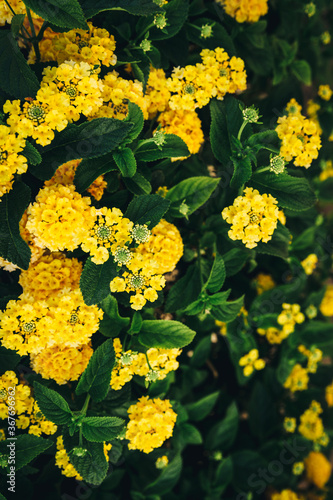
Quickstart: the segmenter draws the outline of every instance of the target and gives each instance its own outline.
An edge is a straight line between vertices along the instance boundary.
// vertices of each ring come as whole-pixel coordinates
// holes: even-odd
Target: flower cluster
[[[223,48],[218,48],[214,50],[204,49],[201,53],[202,62],[195,65],[189,65],[182,68],[175,68],[172,73],[171,77],[166,81],[166,85],[171,94],[169,102],[170,108],[174,110],[181,109],[188,111],[193,111],[197,108],[207,105],[211,98],[216,97],[222,100],[226,93],[234,93],[238,91],[242,91],[246,89],[246,73],[244,69],[244,60],[234,57],[230,58]]]
[[[302,500],[296,493],[289,489],[284,489],[286,490],[283,490],[279,493],[275,493],[271,496],[271,500]]]
[[[128,449],[138,449],[146,453],[150,453],[153,449],[161,446],[165,440],[171,437],[177,416],[173,410],[169,400],[161,400],[159,397],[151,400],[146,396],[139,399],[137,403],[129,407],[128,412],[130,420],[127,426],[125,438],[129,440]]]
[[[25,141],[8,127],[4,125],[0,125],[0,197],[9,191],[12,187],[15,174],[23,174],[28,168],[26,157],[19,153],[24,149]]]
[[[106,30],[94,27],[92,23],[88,23],[89,30],[75,29],[62,33],[55,33],[50,30],[40,43],[40,49],[41,59],[43,62],[50,61],[56,61],[59,65],[65,61],[85,62],[93,66],[97,65],[114,66],[117,61],[114,51],[116,46],[114,37]],[[33,47],[29,56],[30,63],[35,62],[35,55]]]
[[[271,239],[274,231],[277,226],[278,215],[277,200],[269,194],[260,195],[258,190],[251,188],[245,188],[243,196],[238,196],[234,201],[233,205],[225,208],[222,212],[222,217],[232,226],[227,235],[233,240],[241,240],[247,248],[255,248],[260,240],[266,243]]]
[[[243,23],[245,22],[254,23],[258,21],[260,17],[266,15],[268,11],[268,0],[215,0],[223,6],[226,13],[227,14],[232,17],[235,18],[238,23]]]
[[[333,285],[329,284],[326,289],[325,294],[320,305],[320,312],[325,316],[329,317],[333,316]]]
[[[309,373],[316,373],[318,363],[322,360],[323,354],[323,352],[319,349],[314,347],[314,346],[309,349],[307,349],[304,345],[300,345],[299,347],[298,345],[298,349],[307,359],[307,369]]]
[[[257,294],[260,295],[264,292],[273,289],[276,285],[275,281],[274,280],[270,274],[260,273],[254,278],[253,282],[256,288]]]
[[[39,436],[43,433],[49,435],[54,434],[57,430],[57,426],[51,422],[45,419],[33,397],[32,390],[27,383],[19,382],[15,372],[11,371],[6,371],[0,378],[0,419],[4,420],[8,418],[8,405],[7,401],[10,391],[15,391],[15,397],[16,425],[18,429],[28,429],[28,433]]]
[[[299,432],[302,436],[311,441],[316,445],[322,446],[326,446],[330,440],[324,430],[324,427],[322,419],[319,416],[323,411],[320,404],[316,401],[312,401],[310,406],[300,417],[300,423],[298,429]]]
[[[326,484],[331,476],[332,468],[331,464],[327,458],[323,454],[319,452],[311,451],[304,461],[306,470],[306,475],[310,482],[322,490]]]
[[[5,0],[0,0],[0,26],[4,26],[7,23],[11,23],[12,19],[14,15],[13,13],[14,11],[16,15],[19,14],[25,14],[26,8],[25,3],[21,0],[11,0],[10,2],[11,10]]]
[[[252,349],[249,353],[240,358],[239,363],[240,366],[244,367],[243,372],[246,377],[251,375],[252,374],[254,370],[260,370],[264,368],[265,366],[265,362],[264,360],[259,358],[259,353],[257,349]]]
[[[320,135],[317,124],[312,120],[305,118],[301,113],[301,107],[293,98],[286,107],[287,115],[278,118],[278,124],[276,131],[281,141],[280,155],[288,162],[294,160],[294,165],[309,168],[313,160],[318,157],[318,152],[321,147],[321,142]]]
[[[304,322],[305,318],[304,314],[300,311],[301,308],[299,304],[292,304],[282,303],[282,311],[279,315],[277,319],[278,324],[282,326],[283,333],[286,337],[293,332],[294,332],[296,324],[300,324]]]
[[[322,98],[324,100],[328,101],[331,99],[333,92],[329,85],[320,85],[318,91],[318,96]]]
[[[317,265],[318,261],[318,258],[316,254],[309,254],[302,262],[301,260],[301,264],[304,270],[307,275],[311,275],[315,269]]]
[[[168,134],[174,134],[179,136],[187,144],[190,154],[197,154],[204,141],[204,137],[201,126],[201,122],[196,112],[195,111],[175,110],[168,110],[161,113],[158,118],[158,121],[161,126],[161,130]]]
[[[284,383],[284,387],[292,392],[303,390],[307,390],[309,380],[308,371],[307,369],[302,367],[298,362],[293,367],[290,373]]]
[[[322,161],[320,162],[321,170],[322,170],[319,176],[319,180],[321,181],[325,181],[327,179],[331,177],[333,177],[333,164],[332,160],[328,160],[326,161]]]
[[[158,380],[163,380],[170,371],[178,370],[179,364],[176,359],[181,353],[181,349],[172,349],[152,348],[148,349],[146,353],[140,353],[129,350],[124,352],[122,346],[120,339],[116,338],[113,342],[116,355],[116,364],[112,371],[111,384],[112,389],[117,390],[121,389],[125,384],[131,380],[134,375],[144,376],[147,382]]]

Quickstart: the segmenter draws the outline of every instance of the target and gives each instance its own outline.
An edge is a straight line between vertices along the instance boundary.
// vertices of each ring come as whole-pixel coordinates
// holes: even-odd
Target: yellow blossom
[[[326,387],[325,394],[326,401],[328,406],[331,407],[333,406],[333,381],[331,384]]]
[[[282,326],[284,334],[287,336],[295,330],[295,325],[300,324],[304,322],[305,318],[304,314],[300,310],[300,305],[296,304],[292,304],[282,303],[282,311],[279,315],[277,319],[278,324]]]
[[[324,316],[329,316],[327,317],[333,316],[333,284],[328,284],[325,293],[319,308],[321,312]]]
[[[276,286],[276,284],[274,280],[270,274],[260,273],[255,277],[253,281],[255,285],[257,292],[258,295],[260,295],[264,292],[270,290]]]
[[[330,100],[333,93],[333,92],[329,85],[320,85],[318,91],[318,95],[324,100],[328,101]]]
[[[26,158],[23,155],[19,154],[25,148],[25,141],[8,127],[4,125],[0,125],[0,198],[12,188],[15,174],[22,174],[26,171],[28,167]]]
[[[249,353],[240,358],[239,363],[240,366],[244,367],[243,372],[246,377],[251,375],[252,374],[254,370],[260,370],[264,368],[265,366],[265,362],[264,360],[259,358],[259,353],[257,349],[252,349]]]
[[[325,181],[327,179],[331,177],[333,177],[333,164],[332,160],[328,160],[326,161],[324,160],[320,162],[321,172],[319,176],[319,180],[321,181]]]
[[[310,406],[300,417],[300,424],[298,428],[299,433],[307,439],[312,441],[316,443],[320,442],[325,435],[324,428],[322,420],[319,416],[320,413],[322,413],[322,409],[319,403],[313,400]]]
[[[329,461],[322,453],[311,451],[305,460],[304,459],[305,465],[307,478],[316,486],[322,490],[331,476],[332,467]]]
[[[296,419],[292,417],[285,417],[283,425],[285,430],[288,432],[292,433],[295,431],[296,427]]]
[[[139,399],[137,403],[129,407],[128,412],[130,420],[127,426],[126,437],[129,440],[128,449],[138,449],[146,453],[150,453],[153,449],[161,446],[165,440],[172,436],[174,426],[177,416],[173,410],[169,400],[161,400],[160,398],[150,399],[146,395]]]
[[[246,22],[253,23],[257,22],[261,16],[264,16],[268,11],[268,0],[215,0],[224,7],[225,12],[230,16],[236,19],[237,22],[240,23]]]
[[[147,109],[150,119],[154,117],[159,112],[164,112],[167,108],[170,97],[171,94],[166,85],[167,78],[163,69],[156,69],[151,67],[147,84],[146,91],[146,96],[148,100],[148,109]]]
[[[271,498],[271,500],[302,500],[304,499],[300,497],[294,492],[291,490],[287,489],[285,490],[284,490],[279,493],[274,493]]]
[[[222,216],[227,222],[232,225],[227,235],[233,240],[241,240],[247,248],[255,248],[260,240],[266,243],[270,240],[277,225],[278,211],[277,205],[277,200],[270,195],[265,194],[260,195],[258,191],[252,188],[245,188],[244,192],[244,196],[238,196],[234,201],[233,205],[225,208],[222,212]]]
[[[318,262],[318,258],[316,254],[309,254],[302,262],[301,260],[301,264],[304,270],[307,275],[311,275],[316,267],[316,266]]]
[[[158,457],[155,463],[156,468],[159,469],[163,469],[168,466],[169,461],[167,456],[165,455],[161,457]]]
[[[293,392],[307,389],[308,385],[309,378],[307,370],[297,363],[294,366],[284,383],[283,386]]]
[[[161,126],[163,131],[168,134],[174,134],[179,136],[187,144],[190,154],[197,154],[204,141],[204,135],[201,126],[201,122],[196,112],[195,111],[173,110],[168,110],[161,113],[158,118],[158,122]],[[175,158],[173,159],[184,159],[185,157]]]

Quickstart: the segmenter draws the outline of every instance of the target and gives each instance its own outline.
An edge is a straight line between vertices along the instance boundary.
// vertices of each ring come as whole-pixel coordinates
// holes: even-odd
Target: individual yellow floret
[[[292,433],[295,431],[296,427],[296,419],[292,417],[285,417],[283,424],[284,429],[288,432]]]
[[[260,17],[266,15],[268,11],[268,0],[215,0],[224,7],[225,12],[230,16],[236,19],[238,23],[248,22],[250,23],[254,23],[258,21]]]
[[[65,347],[62,345],[57,345],[43,349],[40,353],[31,357],[31,366],[34,371],[39,374],[45,379],[51,379],[55,380],[57,384],[61,385],[71,381],[77,380],[87,366],[93,351],[89,343],[78,347]]]
[[[323,489],[329,479],[331,475],[332,468],[331,464],[327,458],[323,454],[319,452],[311,451],[305,460],[304,459],[305,465],[307,478],[316,486],[321,489]]]
[[[19,154],[25,148],[25,140],[14,132],[12,132],[10,128],[4,125],[0,125],[0,198],[12,188],[15,174],[22,174],[26,171],[28,167],[26,158],[23,155]]]
[[[141,397],[137,403],[129,407],[128,412],[130,420],[127,426],[125,438],[129,440],[128,449],[138,449],[146,453],[150,453],[153,449],[161,446],[165,440],[172,436],[174,426],[176,421],[177,415],[173,410],[169,400],[163,400],[156,398],[151,400],[147,397]]]
[[[28,207],[28,220],[26,226],[27,230],[35,237],[35,244],[41,248],[46,248],[52,251],[65,250],[73,250],[79,246],[86,236],[87,231],[93,220],[92,210],[90,206],[91,201],[89,197],[83,197],[75,191],[74,186],[56,184],[51,186],[47,186],[41,189],[38,193],[35,202]]]
[[[328,101],[330,100],[333,93],[333,92],[329,85],[320,85],[318,91],[318,95],[324,100]]]
[[[228,223],[232,225],[227,235],[233,240],[241,240],[247,248],[255,248],[259,241],[266,243],[270,240],[277,225],[278,215],[277,200],[270,195],[264,194],[260,196],[259,191],[252,188],[245,188],[243,196],[238,196],[234,201],[233,205],[225,208],[222,212],[222,216]]]

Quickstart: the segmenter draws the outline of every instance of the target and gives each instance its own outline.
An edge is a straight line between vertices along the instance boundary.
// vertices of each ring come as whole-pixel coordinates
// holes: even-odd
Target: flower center
[[[73,86],[67,86],[65,90],[65,93],[72,99],[74,99],[77,95],[77,89]]]
[[[138,275],[133,275],[130,279],[130,285],[134,288],[136,289],[141,288],[144,284],[145,280],[142,276]]]
[[[151,232],[150,231],[146,225],[135,225],[133,229],[132,230],[132,235],[136,242],[141,243],[147,242],[149,240]]]
[[[132,257],[130,250],[124,247],[120,247],[115,251],[114,258],[115,262],[119,262],[118,263],[123,265],[129,263]]]
[[[249,214],[250,222],[252,223],[256,223],[260,221],[260,217],[256,214],[252,212],[252,213]]]
[[[0,151],[0,163],[2,163],[6,160],[8,155],[7,151]]]
[[[100,226],[98,226],[95,230],[95,231],[97,238],[101,240],[108,240],[111,234],[111,230],[108,226],[104,225]]]
[[[45,111],[43,107],[39,105],[32,104],[28,107],[27,112],[27,117],[33,121],[37,122],[38,125],[44,121],[45,117]]]
[[[69,320],[69,323],[73,325],[77,323],[79,319],[78,315],[76,313],[72,313]]]
[[[184,95],[185,94],[193,95],[195,93],[196,89],[195,85],[191,84],[185,84],[183,88]]]
[[[31,321],[29,322],[27,322],[23,323],[22,328],[25,333],[32,333],[36,328],[35,322]]]
[[[5,399],[7,397],[7,393],[6,388],[5,390],[4,388],[0,390],[0,399]]]

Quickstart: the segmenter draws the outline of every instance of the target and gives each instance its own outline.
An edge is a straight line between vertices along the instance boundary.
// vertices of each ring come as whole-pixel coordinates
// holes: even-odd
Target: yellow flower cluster
[[[322,490],[326,484],[331,476],[332,468],[331,464],[327,458],[323,454],[319,452],[311,451],[305,460],[304,459],[305,465],[307,478],[316,486]]]
[[[329,317],[333,316],[333,285],[329,284],[326,289],[325,294],[322,301],[320,305],[320,310],[323,315]]]
[[[156,261],[158,266],[156,270],[157,274],[162,274],[173,271],[181,257],[182,257],[184,248],[182,238],[179,231],[176,226],[163,219],[152,229],[151,236],[148,241],[139,245],[136,250],[136,253],[145,256],[145,258]]]
[[[300,324],[304,322],[305,318],[304,314],[300,311],[301,309],[300,304],[292,304],[282,303],[282,311],[279,315],[277,319],[278,324],[282,326],[283,334],[285,338],[295,330],[295,325]]]
[[[327,435],[325,434],[322,420],[319,416],[323,411],[320,404],[313,400],[310,406],[300,417],[300,423],[298,429],[299,433],[304,437],[309,440],[314,442],[314,444],[319,445],[326,446],[329,440]]]
[[[22,429],[27,429],[29,426],[28,433],[39,436],[43,433],[49,435],[54,434],[57,430],[57,426],[51,422],[45,419],[33,397],[31,388],[25,383],[19,382],[15,372],[11,371],[6,371],[0,378],[0,419],[8,419],[8,409],[11,395],[15,400],[15,410],[16,414],[15,418],[17,428]]]
[[[301,496],[300,498],[296,493],[289,489],[285,489],[287,490],[284,490],[279,493],[274,493],[271,498],[271,500],[303,500]]]
[[[222,100],[226,93],[235,93],[246,89],[246,74],[243,60],[235,57],[230,58],[223,48],[216,48],[215,50],[203,49],[201,53],[202,62],[195,65],[189,65],[182,68],[178,67],[173,70],[171,77],[167,79],[166,83],[167,89],[172,93],[169,102],[169,107],[174,110],[180,109],[188,111],[193,111],[206,105],[214,97]]]
[[[232,17],[235,18],[238,23],[248,22],[250,23],[254,23],[258,21],[260,17],[266,15],[268,11],[268,0],[215,0],[223,6],[226,13],[227,14]]]
[[[94,115],[93,118],[102,117],[121,119],[126,117],[128,110],[128,100],[138,105],[143,113],[145,119],[149,118],[147,110],[149,99],[144,95],[142,83],[137,80],[128,80],[121,78],[117,72],[114,71],[107,74],[102,80],[103,88],[102,96],[103,104]]]
[[[28,217],[27,210],[26,210],[23,215],[20,221],[19,226],[20,234],[22,238],[28,245],[31,251],[31,256],[30,263],[32,263],[39,259],[43,254],[44,253],[44,249],[40,248],[36,243],[34,235],[31,234],[26,227],[28,221]]]
[[[4,112],[9,114],[7,122],[13,132],[24,138],[31,137],[39,144],[43,146],[49,145],[54,138],[54,130],[61,131],[66,128],[68,121],[66,117],[66,108],[68,105],[68,99],[62,93],[53,93],[48,89],[41,89],[37,92],[36,99],[27,98],[25,103],[21,106],[21,101],[17,100],[11,101],[7,100],[3,107]]]
[[[32,294],[24,293],[16,300],[9,301],[5,310],[0,313],[0,337],[4,346],[9,349],[16,350],[20,355],[39,354],[44,348],[59,345],[66,347],[78,347],[89,342],[92,334],[98,330],[99,322],[103,315],[102,311],[95,306],[87,306],[84,302],[79,288],[73,291],[64,289],[59,295],[50,297],[46,300],[36,300]]]
[[[238,196],[234,201],[233,205],[225,208],[222,212],[222,217],[232,226],[227,235],[233,240],[241,240],[247,248],[255,248],[260,240],[266,243],[270,240],[277,225],[278,215],[277,200],[269,194],[260,195],[258,190],[251,188],[245,188],[244,192],[244,196]]]
[[[129,441],[128,448],[141,450],[145,453],[149,453],[162,445],[164,441],[172,436],[174,426],[177,418],[177,414],[173,410],[169,400],[163,400],[156,398],[151,400],[146,396],[139,399],[137,403],[129,407],[128,412],[130,420],[127,426],[126,437]]]
[[[266,336],[267,341],[272,344],[281,344],[284,339],[288,337],[289,334],[284,331],[279,329],[275,327],[268,327],[267,329],[259,328],[258,327],[257,332],[259,335]]]
[[[271,275],[263,273],[259,273],[255,278],[253,281],[256,288],[257,294],[260,295],[264,292],[272,289],[277,285]]]
[[[90,206],[91,200],[87,197],[83,197],[76,192],[73,185],[61,185],[55,184],[50,186],[46,186],[38,192],[35,202],[28,207],[28,220],[26,224],[26,228],[35,238],[35,244],[41,248],[46,248],[52,251],[65,250],[63,249],[73,250],[79,246],[83,240],[89,227],[92,217],[92,210]]]
[[[176,359],[181,353],[181,349],[163,349],[151,348],[145,353],[132,352],[131,350],[123,352],[121,342],[119,338],[115,338],[113,342],[116,355],[116,364],[112,371],[111,384],[112,389],[117,390],[121,389],[125,384],[131,380],[134,375],[144,376],[147,381],[163,380],[169,372],[179,369],[179,364]]]
[[[309,168],[313,160],[318,157],[318,152],[321,147],[320,133],[318,127],[314,121],[306,118],[301,114],[300,105],[293,98],[288,104],[286,109],[287,115],[278,118],[278,125],[276,131],[281,141],[280,155],[288,162],[294,160],[294,165]]]
[[[325,394],[326,401],[328,406],[331,407],[333,406],[333,383],[326,387]]]
[[[288,432],[292,433],[295,431],[296,427],[296,418],[290,417],[285,417],[283,424],[284,429]]]
[[[165,73],[163,69],[156,69],[151,67],[146,89],[146,96],[148,99],[148,107],[147,111],[150,119],[156,116],[157,113],[165,111],[167,109],[171,94],[166,85],[167,79]]]
[[[56,296],[64,289],[72,291],[79,288],[80,277],[82,270],[82,263],[74,258],[70,259],[60,252],[56,252],[48,255],[44,255],[38,260],[30,264],[29,269],[21,272],[19,282],[25,292],[34,296],[36,300],[44,300],[52,296]]]
[[[56,445],[57,449],[55,456],[56,465],[60,468],[62,474],[67,477],[72,477],[79,481],[83,480],[82,476],[76,471],[74,467],[70,462],[68,455],[64,447],[63,438],[61,434],[57,439]],[[104,442],[104,454],[107,461],[109,462],[109,457],[108,453],[112,446],[110,443],[108,444]]]
[[[307,275],[311,275],[315,269],[317,265],[318,261],[318,258],[316,254],[309,254],[302,262],[301,260],[301,264],[304,270]]]
[[[316,123],[319,135],[322,135],[323,132],[320,125],[318,116],[318,112],[321,108],[320,104],[319,104],[314,101],[310,99],[307,103],[307,114],[308,116],[312,121]]]
[[[320,85],[318,91],[318,96],[322,98],[324,100],[328,101],[331,99],[333,92],[329,85]]]
[[[44,348],[41,352],[35,355],[31,355],[31,366],[34,371],[39,374],[45,379],[53,379],[60,385],[67,383],[69,380],[73,381],[77,380],[84,371],[93,353],[90,343],[88,344],[84,344],[77,347],[70,347],[59,344],[49,347]]]
[[[97,65],[112,66],[116,65],[117,59],[114,52],[116,44],[114,37],[105,29],[95,27],[89,22],[89,30],[74,29],[68,32],[60,33],[48,32],[43,38],[39,45],[42,62],[51,61],[56,61],[59,65],[65,61],[85,62],[93,66]],[[35,62],[35,55],[33,47],[29,56],[30,63]]]
[[[307,369],[302,367],[299,363],[295,364],[286,380],[283,385],[283,386],[293,392],[301,390],[306,390],[308,386],[309,378]]]
[[[311,346],[311,350],[307,349],[304,345],[299,345],[298,349],[306,358],[307,356],[307,369],[309,373],[316,373],[318,363],[322,360],[323,354],[321,350]]]
[[[111,209],[104,207],[100,209],[92,208],[91,213],[92,215],[90,224],[86,228],[86,233],[82,240],[82,249],[86,252],[91,254],[93,263],[102,264],[108,260],[111,252],[115,260],[120,265],[125,264],[131,260],[131,251],[125,246],[133,241],[131,233],[133,226],[133,222],[123,216],[122,212],[116,208]]]
[[[12,7],[12,11],[9,7],[5,0],[0,0],[0,26],[4,26],[7,23],[11,23],[13,16],[14,16],[13,11],[17,14],[25,14],[26,10],[25,3],[21,0],[10,0],[10,6]]]
[[[167,456],[165,455],[161,457],[158,457],[155,463],[156,468],[159,469],[163,469],[168,466],[169,461]]]
[[[59,166],[52,178],[44,183],[44,186],[51,186],[55,184],[59,184],[64,185],[73,184],[74,182],[75,171],[82,160],[73,160],[62,164],[64,165]],[[102,198],[104,191],[107,186],[106,182],[103,175],[101,175],[95,180],[87,190],[98,202]]]
[[[96,73],[88,63],[84,62],[79,62],[67,61],[56,67],[48,67],[43,70],[43,76],[39,93],[43,93],[49,96],[53,96],[61,95],[66,103],[65,111],[66,119],[70,122],[79,120],[82,113],[86,118],[96,113],[99,107],[103,104],[102,95],[103,86]]]
[[[161,126],[161,130],[168,134],[174,134],[179,136],[187,144],[190,154],[197,154],[204,141],[204,137],[201,125],[201,121],[195,111],[175,110],[168,110],[161,113],[158,118],[158,122]]]
[[[320,164],[322,170],[319,176],[319,180],[321,181],[325,181],[327,179],[331,177],[333,177],[333,164],[332,160],[328,160],[326,161],[321,161]]]
[[[254,370],[260,370],[264,368],[265,366],[265,362],[264,360],[259,358],[259,353],[257,349],[252,349],[249,353],[240,358],[239,363],[240,366],[244,367],[243,372],[246,377],[251,375],[252,374]]]
[[[25,143],[24,139],[12,132],[10,128],[4,125],[0,125],[0,198],[12,188],[14,178],[14,174],[22,174],[26,171],[28,167],[26,158],[24,156],[19,154],[24,149]]]

